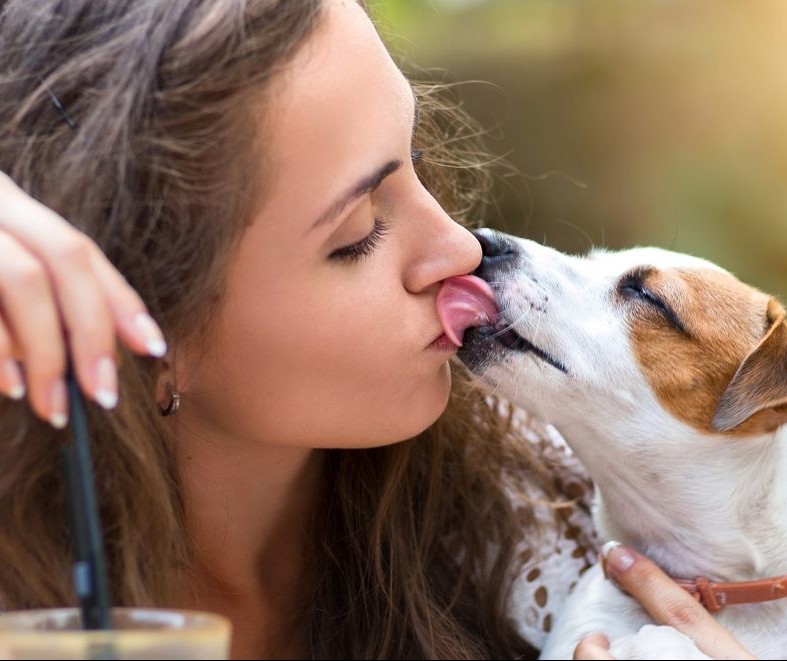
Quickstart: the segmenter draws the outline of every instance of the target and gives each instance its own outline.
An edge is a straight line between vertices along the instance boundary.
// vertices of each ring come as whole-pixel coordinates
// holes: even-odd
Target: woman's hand
[[[751,653],[743,647],[731,633],[717,622],[691,595],[680,587],[649,559],[624,546],[614,546],[608,552],[606,558],[606,575],[633,597],[649,612],[656,624],[670,626],[691,638],[699,649],[710,657],[718,659],[754,659]],[[574,659],[613,659],[609,652],[609,641],[600,633],[587,636],[576,646]]]
[[[66,425],[68,407],[65,381],[66,349],[70,350],[77,380],[86,394],[105,408],[112,409],[117,401],[116,336],[132,350],[144,355],[163,356],[167,349],[162,333],[147,312],[141,299],[92,241],[51,210],[24,193],[4,174],[0,172],[0,392],[14,399],[21,399],[27,394],[32,408],[39,416],[59,428]]]

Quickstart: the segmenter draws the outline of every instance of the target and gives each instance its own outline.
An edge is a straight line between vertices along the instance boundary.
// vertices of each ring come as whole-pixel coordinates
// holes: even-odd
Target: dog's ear
[[[712,426],[716,431],[727,432],[737,427],[757,413],[764,413],[753,431],[772,431],[787,421],[787,326],[784,309],[774,298],[768,304],[767,317],[771,325],[764,338],[754,350],[743,360],[721,398],[712,421]]]

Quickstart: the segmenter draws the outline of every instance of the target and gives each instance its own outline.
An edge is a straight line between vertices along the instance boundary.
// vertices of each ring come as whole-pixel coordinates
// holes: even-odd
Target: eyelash
[[[663,310],[665,307],[664,303],[658,298],[648,289],[644,285],[639,279],[633,276],[630,276],[623,279],[619,287],[621,291],[624,295],[644,301],[657,308]]]
[[[389,227],[388,222],[380,218],[375,218],[373,227],[370,233],[359,242],[334,250],[329,257],[335,259],[345,262],[352,263],[357,262],[369,255],[376,249],[382,239],[388,231]]]
[[[638,277],[634,276],[628,276],[623,279],[619,285],[619,289],[622,294],[627,297],[643,301],[658,310],[674,328],[688,335],[686,328],[670,306],[663,301],[646,287]]]
[[[380,241],[386,234],[389,228],[388,223],[384,220],[380,218],[375,218],[372,231],[362,240],[354,244],[337,249],[330,254],[329,258],[351,263],[359,261],[373,252],[378,245]],[[410,153],[411,161],[415,165],[421,162],[423,155],[422,151],[413,147]]]

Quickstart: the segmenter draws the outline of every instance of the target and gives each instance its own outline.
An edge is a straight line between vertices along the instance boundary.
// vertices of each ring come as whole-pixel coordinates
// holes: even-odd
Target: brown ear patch
[[[771,325],[765,336],[755,348],[742,362],[721,398],[713,420],[714,428],[721,431],[727,431],[738,426],[756,414],[760,414],[763,424],[768,424],[767,432],[786,422],[785,407],[787,403],[787,327],[784,322],[784,309],[773,301],[769,304],[767,317]]]
[[[765,336],[769,323],[766,316],[776,312],[769,304],[769,296],[742,283],[730,274],[707,269],[677,269],[655,272],[648,280],[648,287],[662,296],[679,317],[687,332],[681,333],[662,318],[657,310],[638,305],[630,311],[630,335],[633,349],[643,373],[663,407],[675,417],[701,431],[718,434],[712,422],[720,400],[742,362]],[[728,433],[746,435],[760,432],[768,423],[769,412],[764,411],[754,415]]]

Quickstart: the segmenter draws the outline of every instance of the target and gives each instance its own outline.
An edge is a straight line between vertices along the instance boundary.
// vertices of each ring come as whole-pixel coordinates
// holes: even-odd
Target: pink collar
[[[691,594],[702,605],[710,612],[717,612],[727,605],[764,602],[787,597],[787,574],[769,579],[741,582],[713,582],[704,577],[699,577],[693,580],[685,579],[674,579],[676,583]]]

